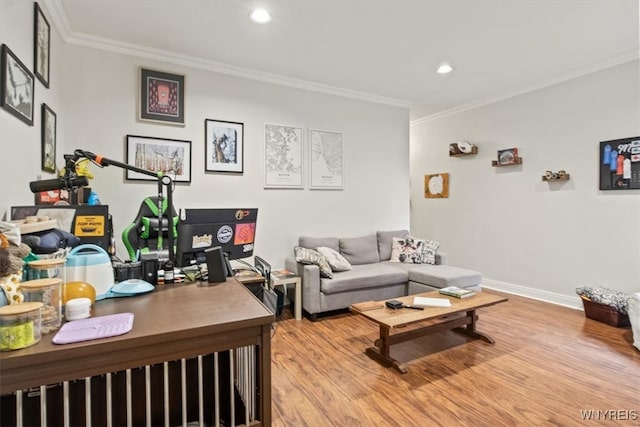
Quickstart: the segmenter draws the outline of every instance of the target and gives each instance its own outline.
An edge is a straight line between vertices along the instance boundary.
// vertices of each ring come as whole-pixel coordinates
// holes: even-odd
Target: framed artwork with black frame
[[[57,116],[56,114],[47,104],[43,103],[42,108],[41,149],[41,170],[55,174],[56,170],[55,160],[56,162],[56,138]]]
[[[224,172],[243,173],[243,132],[244,124],[239,122],[235,122],[207,119],[205,119],[205,172]]]
[[[599,190],[636,190],[640,189],[640,136],[600,142],[599,147],[600,152],[599,173]]]
[[[126,163],[139,168],[169,176],[176,182],[191,182],[191,141],[131,135],[126,135]],[[126,170],[126,180],[137,180],[158,181],[155,177],[143,174],[134,171]]]
[[[184,98],[185,94],[185,75],[174,74],[142,68],[140,68],[140,92],[139,119],[145,121],[150,121],[174,125],[185,126]]]
[[[0,105],[10,113],[30,126],[33,126],[34,102],[34,76],[29,70],[8,47],[4,43],[1,48],[0,57],[1,68],[0,71]]]
[[[50,74],[50,25],[37,1],[34,5],[34,74],[46,88],[49,88]]]

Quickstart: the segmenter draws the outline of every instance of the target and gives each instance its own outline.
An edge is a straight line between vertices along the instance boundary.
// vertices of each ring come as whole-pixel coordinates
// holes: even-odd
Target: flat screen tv
[[[205,251],[210,248],[221,247],[226,258],[230,260],[245,258],[253,255],[258,209],[254,208],[246,209],[207,208],[203,209],[180,209],[179,220],[177,227],[176,262],[179,267],[185,267],[193,265],[206,263]]]

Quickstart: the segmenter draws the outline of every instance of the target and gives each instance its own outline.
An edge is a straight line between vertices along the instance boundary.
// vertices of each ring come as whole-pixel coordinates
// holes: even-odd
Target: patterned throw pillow
[[[314,250],[298,246],[294,248],[295,258],[297,262],[304,264],[309,264],[318,265],[321,277],[332,278],[333,276],[331,267],[322,254]]]
[[[333,271],[338,272],[343,271],[347,271],[352,269],[352,267],[348,260],[337,251],[331,248],[322,246],[315,248],[319,253],[324,256]]]
[[[440,245],[437,241],[416,238],[412,236],[408,235],[403,238],[393,238],[391,258],[390,262],[397,262],[421,264],[435,264],[435,255]]]
[[[422,263],[427,264],[436,265],[436,259],[435,255],[440,245],[440,243],[433,240],[425,239],[423,242],[421,260]]]
[[[406,236],[405,238],[393,238],[392,243],[392,249],[390,261],[393,262],[410,263],[414,263],[418,264],[422,263],[422,248],[424,241],[419,239],[415,239],[410,236]]]

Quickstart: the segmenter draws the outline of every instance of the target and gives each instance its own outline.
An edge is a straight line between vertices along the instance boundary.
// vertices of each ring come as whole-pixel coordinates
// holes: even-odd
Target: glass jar
[[[54,259],[41,259],[28,262],[27,267],[27,275],[26,280],[32,280],[50,278],[58,278],[62,279],[63,283],[66,282],[65,277],[65,264],[66,260],[63,258],[58,258]]]
[[[40,302],[43,304],[41,318],[42,333],[45,334],[55,331],[61,326],[62,320],[62,279],[56,278],[48,278],[44,279],[40,279],[23,282],[20,285],[20,289],[24,297],[24,302]]]
[[[15,304],[0,307],[0,351],[7,351],[21,349],[35,344],[39,342],[41,338],[41,311],[43,304],[38,302],[31,302],[27,303]]]

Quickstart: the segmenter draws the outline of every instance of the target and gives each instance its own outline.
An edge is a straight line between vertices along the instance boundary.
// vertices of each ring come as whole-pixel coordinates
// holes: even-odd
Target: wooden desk
[[[245,346],[256,346],[258,351],[257,362],[258,367],[259,425],[268,426],[271,421],[270,327],[274,319],[273,314],[244,287],[234,279],[229,279],[224,283],[213,286],[202,286],[197,283],[159,286],[151,293],[134,297],[112,299],[100,301],[94,304],[93,316],[130,312],[135,314],[133,330],[127,334],[117,337],[66,345],[55,345],[50,341],[55,334],[44,335],[39,344],[21,350],[0,353],[0,395],[33,387],[89,377],[187,358],[191,358]]]

